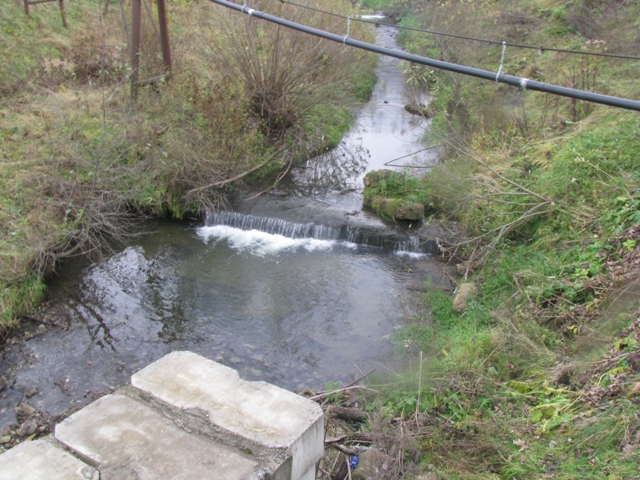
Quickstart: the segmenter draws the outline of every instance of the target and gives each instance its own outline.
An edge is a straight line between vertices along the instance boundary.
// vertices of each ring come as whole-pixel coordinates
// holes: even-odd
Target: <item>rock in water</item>
[[[21,425],[17,432],[19,436],[23,438],[27,437],[31,435],[36,431],[37,425],[36,421],[33,419],[28,419]]]
[[[431,115],[427,106],[423,104],[419,103],[421,104],[408,104],[404,107],[406,111],[414,115],[420,115],[426,118],[430,118]]]

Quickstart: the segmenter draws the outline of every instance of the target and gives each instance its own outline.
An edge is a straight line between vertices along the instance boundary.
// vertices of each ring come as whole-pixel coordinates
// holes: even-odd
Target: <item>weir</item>
[[[294,239],[307,239],[326,240],[336,242],[342,242],[356,246],[376,247],[401,253],[434,254],[437,250],[436,242],[432,240],[427,240],[417,236],[391,229],[382,230],[366,226],[355,226],[346,224],[334,226],[322,225],[311,223],[296,223],[277,218],[263,217],[235,212],[222,211],[209,213],[206,218],[204,227],[201,231],[203,236],[207,236],[207,227],[226,226],[245,231],[253,230]],[[224,232],[219,231],[213,236],[224,237]]]
[[[324,419],[322,411],[315,402],[265,382],[248,382],[240,379],[237,371],[187,351],[170,353],[132,376],[130,385],[101,398],[75,413],[56,426],[54,436],[23,443],[0,456],[0,480],[159,480],[198,479],[221,480],[314,480],[316,464],[323,454],[324,442]]]

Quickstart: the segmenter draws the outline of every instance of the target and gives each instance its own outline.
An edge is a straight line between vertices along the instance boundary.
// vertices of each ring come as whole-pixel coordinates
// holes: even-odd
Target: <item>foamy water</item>
[[[346,248],[354,248],[358,246],[354,243],[332,240],[321,240],[313,238],[291,238],[278,234],[272,234],[256,230],[245,230],[223,225],[216,225],[197,228],[197,234],[206,242],[226,241],[227,245],[235,250],[245,252],[262,257],[286,251],[294,251],[303,249],[310,252],[315,251],[330,251],[337,245]]]
[[[406,257],[414,259],[418,259],[427,257],[429,255],[422,253],[413,252],[401,250],[395,252],[397,256],[404,257]]]

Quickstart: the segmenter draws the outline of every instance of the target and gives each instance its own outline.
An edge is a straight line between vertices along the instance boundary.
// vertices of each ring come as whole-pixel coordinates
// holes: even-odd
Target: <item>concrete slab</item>
[[[251,382],[240,379],[235,370],[190,352],[172,352],[134,375],[130,381],[134,387],[181,409],[201,409],[207,412],[209,421],[222,428],[267,447],[287,448],[292,454],[292,479],[297,480],[305,478],[323,454],[324,442],[324,420],[322,410],[315,402],[265,382]]]
[[[55,446],[51,441],[44,439],[22,443],[0,455],[0,480],[99,480],[99,474],[96,469],[84,463],[59,447]]]
[[[316,478],[316,471],[315,464],[313,467],[309,469],[306,473],[301,476],[299,480],[315,480]]]
[[[97,466],[100,471],[101,480],[188,480],[197,479],[244,480],[262,478],[258,463],[246,455],[180,428],[160,413],[150,407],[121,394],[113,394],[104,397],[77,412],[56,426],[54,437],[75,452],[84,460]]]

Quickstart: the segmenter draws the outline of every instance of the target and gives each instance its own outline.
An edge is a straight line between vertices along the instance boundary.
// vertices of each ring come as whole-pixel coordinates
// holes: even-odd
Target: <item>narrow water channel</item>
[[[418,141],[426,125],[423,120],[406,113],[403,105],[411,101],[396,59],[381,58],[377,70],[378,80],[372,99],[359,113],[356,124],[337,149],[295,170],[277,193],[246,200],[253,195],[238,195],[233,202],[233,212],[211,214],[203,225],[156,221],[151,227],[153,233],[135,240],[107,259],[94,264],[65,266],[51,287],[47,307],[39,314],[46,324],[35,329],[30,339],[9,345],[2,354],[0,376],[7,378],[7,386],[0,393],[0,429],[16,420],[12,408],[22,400],[52,415],[61,414],[127,382],[131,374],[173,350],[190,350],[237,369],[245,379],[264,380],[295,391],[305,388],[323,388],[328,381],[348,382],[373,367],[382,370],[392,365],[396,357],[390,337],[403,323],[413,290],[427,280],[438,286],[446,283],[440,264],[432,258],[433,243],[403,226],[390,225],[362,209],[362,177],[367,171],[385,167],[385,163],[405,155],[402,165],[426,165],[434,161],[433,152],[413,153],[425,147]],[[396,48],[393,29],[380,27],[378,43]]]

